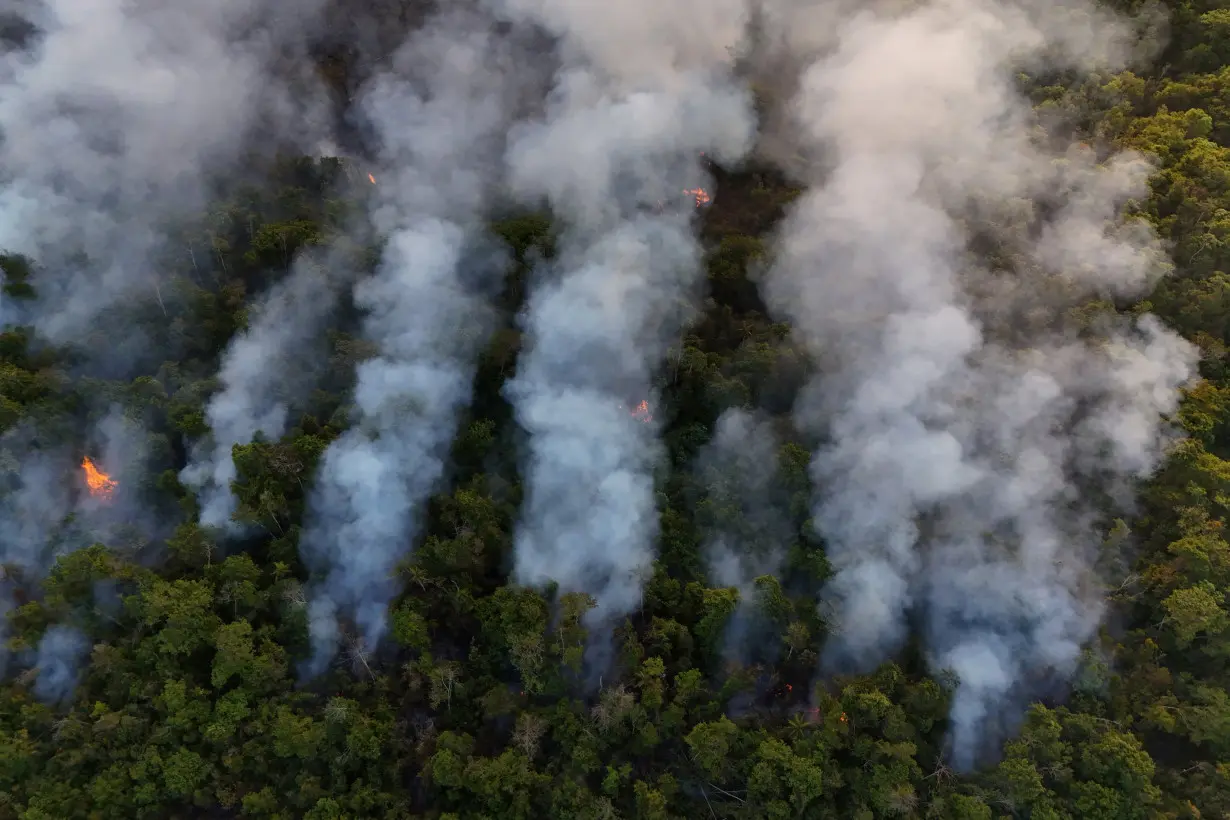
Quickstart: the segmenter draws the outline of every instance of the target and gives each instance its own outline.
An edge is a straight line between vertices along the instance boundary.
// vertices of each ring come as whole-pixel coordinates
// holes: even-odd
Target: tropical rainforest
[[[961,0],[621,2],[566,0],[224,0],[217,2],[18,0],[0,21],[0,818],[436,818],[440,820],[753,818],[1121,820],[1230,817],[1230,149],[1230,12],[1215,0]]]

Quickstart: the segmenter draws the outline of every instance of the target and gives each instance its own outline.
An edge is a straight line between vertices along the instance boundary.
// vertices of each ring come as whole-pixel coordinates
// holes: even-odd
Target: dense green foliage
[[[26,422],[59,431],[98,411],[100,395],[142,421],[149,434],[150,498],[173,509],[179,523],[155,564],[141,559],[145,544],[102,543],[61,558],[40,591],[11,613],[13,650],[33,647],[50,624],[71,623],[86,631],[94,646],[72,702],[52,707],[33,698],[30,674],[6,681],[0,693],[0,819],[223,817],[281,818],[803,818],[1230,818],[1230,547],[1223,528],[1230,506],[1230,25],[1230,13],[1209,0],[1174,5],[1173,42],[1155,74],[1102,76],[1074,85],[1022,79],[1042,115],[1061,114],[1094,146],[1139,148],[1161,160],[1144,211],[1171,246],[1177,270],[1144,304],[1202,348],[1204,381],[1187,395],[1180,419],[1189,436],[1145,490],[1142,514],[1108,542],[1126,568],[1105,591],[1112,611],[1099,646],[1092,648],[1064,706],[1035,705],[1001,760],[971,776],[956,776],[941,762],[949,693],[911,654],[865,678],[813,681],[826,629],[814,593],[827,571],[822,548],[808,534],[807,442],[787,443],[781,461],[797,535],[784,575],[759,581],[758,616],[783,647],[773,663],[724,664],[719,645],[737,594],[707,587],[700,548],[707,527],[738,526],[738,513],[687,469],[723,408],[755,404],[785,419],[808,364],[783,327],[765,316],[749,274],[769,249],[768,233],[795,191],[764,169],[718,172],[715,203],[704,215],[710,299],[660,377],[672,470],[659,477],[660,555],[641,610],[616,633],[617,677],[589,700],[578,681],[586,600],[507,586],[512,526],[520,494],[511,414],[499,390],[517,362],[517,312],[531,258],[551,250],[551,224],[541,215],[517,215],[492,225],[517,258],[501,305],[506,321],[483,355],[473,404],[455,443],[449,490],[432,500],[428,532],[400,573],[405,591],[392,613],[392,647],[373,656],[357,650],[323,678],[297,688],[294,666],[307,641],[298,541],[308,480],[327,444],[345,428],[344,403],[355,363],[370,355],[351,312],[339,318],[318,390],[286,437],[236,448],[238,514],[265,535],[223,550],[195,525],[195,501],[176,479],[189,443],[207,431],[203,413],[222,349],[245,322],[245,307],[308,245],[342,245],[337,229],[360,195],[336,161],[285,160],[258,189],[234,191],[183,234],[188,258],[171,260],[155,301],[119,309],[113,321],[141,326],[153,349],[177,352],[129,382],[74,379],[71,358],[30,345],[21,328],[0,334],[0,430]],[[25,261],[4,257],[6,299],[31,295]],[[103,580],[123,595],[118,609],[97,597]],[[369,265],[374,250],[339,248]]]

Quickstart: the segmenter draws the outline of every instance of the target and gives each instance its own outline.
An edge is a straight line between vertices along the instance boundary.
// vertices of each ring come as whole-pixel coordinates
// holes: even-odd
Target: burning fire
[[[630,412],[636,420],[646,424],[652,422],[653,418],[648,404],[646,400],[642,400],[639,404],[634,407]]]
[[[99,470],[90,458],[84,457],[81,465],[85,473],[86,482],[91,496],[104,499],[109,499],[118,485],[116,481],[110,478],[108,474]]]
[[[373,184],[376,184],[376,181],[373,175],[369,173],[368,176],[369,181]]]
[[[683,194],[694,198],[695,203],[695,207],[699,208],[710,203],[712,198],[710,194],[702,188],[696,188],[692,189],[684,189]]]

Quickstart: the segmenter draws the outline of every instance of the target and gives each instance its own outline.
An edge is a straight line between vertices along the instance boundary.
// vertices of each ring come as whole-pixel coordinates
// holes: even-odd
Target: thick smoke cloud
[[[512,18],[541,26],[556,36],[562,63],[543,118],[514,131],[507,159],[514,191],[531,203],[545,198],[564,226],[557,258],[536,284],[522,320],[527,342],[515,378],[505,389],[529,438],[525,479],[527,495],[515,540],[515,578],[531,586],[557,581],[563,591],[589,592],[597,601],[590,624],[608,622],[637,607],[656,532],[652,469],[660,454],[655,428],[633,417],[627,408],[645,399],[653,405],[652,374],[692,310],[701,272],[689,203],[679,193],[700,175],[699,153],[705,151],[719,160],[736,160],[749,148],[754,127],[749,97],[731,78],[731,49],[740,43],[747,16],[743,2],[578,4],[553,0],[509,0],[498,4]]]
[[[826,439],[812,464],[817,490],[815,521],[837,574],[822,594],[834,622],[825,660],[831,668],[864,669],[884,660],[903,644],[911,618],[920,618],[932,665],[960,677],[952,714],[955,763],[969,767],[1036,685],[1069,675],[1100,620],[1100,591],[1092,571],[1100,532],[1091,497],[1130,498],[1131,482],[1153,470],[1169,436],[1161,417],[1177,408],[1178,390],[1194,373],[1195,351],[1149,316],[1133,319],[1109,312],[1082,324],[1071,310],[1091,300],[1138,296],[1165,271],[1157,239],[1139,223],[1114,224],[1126,199],[1144,196],[1149,165],[1124,154],[1097,166],[1087,149],[1054,156],[1035,139],[1029,106],[1012,85],[1015,67],[1033,62],[1078,66],[1087,59],[1112,56],[1105,44],[1129,42],[1122,28],[1072,7],[1058,11],[975,0],[945,0],[895,11],[863,9],[831,27],[827,51],[804,72],[794,104],[795,123],[827,166],[793,209],[782,230],[779,259],[766,284],[769,300],[812,346],[823,372],[797,407],[797,421]],[[1010,264],[987,270],[969,249],[973,241],[993,241]]]
[[[152,257],[169,220],[198,212],[205,201],[207,174],[227,168],[260,126],[265,141],[315,132],[318,98],[293,75],[274,77],[276,61],[297,53],[321,0],[295,0],[291,4],[246,0],[170,5],[151,0],[90,2],[79,0],[47,0],[26,10],[39,32],[24,49],[0,56],[0,248],[29,256],[40,262],[39,303],[21,320],[32,321],[43,336],[57,343],[79,342],[101,311],[126,299],[156,299],[159,281]]]
[[[318,260],[306,255],[298,257],[289,276],[273,287],[250,313],[248,329],[233,338],[223,357],[220,373],[221,390],[212,397],[205,411],[211,436],[196,448],[191,463],[180,473],[181,482],[197,491],[201,509],[199,519],[202,525],[221,528],[234,535],[243,528],[231,518],[237,505],[230,484],[237,477],[231,448],[252,442],[258,435],[274,441],[286,431],[288,413],[310,388],[322,353],[313,343],[336,307],[347,269],[340,260],[329,258]]]
[[[158,258],[173,222],[198,214],[206,201],[211,175],[231,169],[258,133],[265,147],[317,134],[319,95],[295,66],[318,6],[317,0],[273,4],[255,0],[170,5],[152,0],[88,2],[80,0],[30,1],[10,10],[29,23],[29,36],[0,47],[0,252],[21,254],[34,261],[36,301],[0,304],[0,322],[31,324],[40,342],[78,347],[88,372],[125,373],[147,343],[142,331],[129,323],[99,320],[115,306],[160,299],[166,273]],[[79,449],[48,445],[52,430],[20,430],[0,443],[5,461],[0,494],[0,559],[18,569],[22,585],[37,582],[55,556],[100,539],[115,547],[137,547],[155,531],[140,500],[145,437],[138,426],[113,413],[77,440],[120,484],[107,502],[83,495]],[[17,579],[4,579],[6,601]]]
[[[516,36],[495,36],[488,19],[459,9],[432,20],[405,43],[391,66],[366,91],[361,105],[381,140],[379,202],[372,214],[376,229],[389,237],[378,272],[355,287],[355,301],[366,313],[364,332],[380,352],[358,368],[351,428],[327,450],[311,501],[310,523],[300,545],[316,579],[310,591],[309,614],[314,655],[303,671],[310,676],[323,670],[337,653],[341,617],[354,620],[365,647],[374,648],[385,631],[387,607],[396,591],[392,573],[420,530],[424,504],[441,480],[459,414],[470,399],[477,351],[494,325],[490,301],[499,289],[508,259],[484,238],[482,217],[498,182],[504,133],[522,98],[524,57]]]

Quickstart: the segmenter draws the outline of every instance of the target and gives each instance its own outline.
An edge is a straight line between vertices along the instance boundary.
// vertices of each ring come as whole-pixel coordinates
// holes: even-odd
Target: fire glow
[[[372,185],[376,184],[376,181],[373,174],[368,173],[368,178]]]
[[[648,424],[653,420],[652,414],[647,401],[643,400],[629,411],[632,417],[638,421]]]
[[[694,200],[696,208],[700,208],[710,203],[712,198],[710,194],[703,188],[695,188],[693,189],[685,189],[682,194],[692,197]]]
[[[115,480],[111,479],[109,475],[99,469],[90,458],[84,457],[81,466],[84,472],[89,492],[92,497],[106,500],[111,498],[118,484]]]

